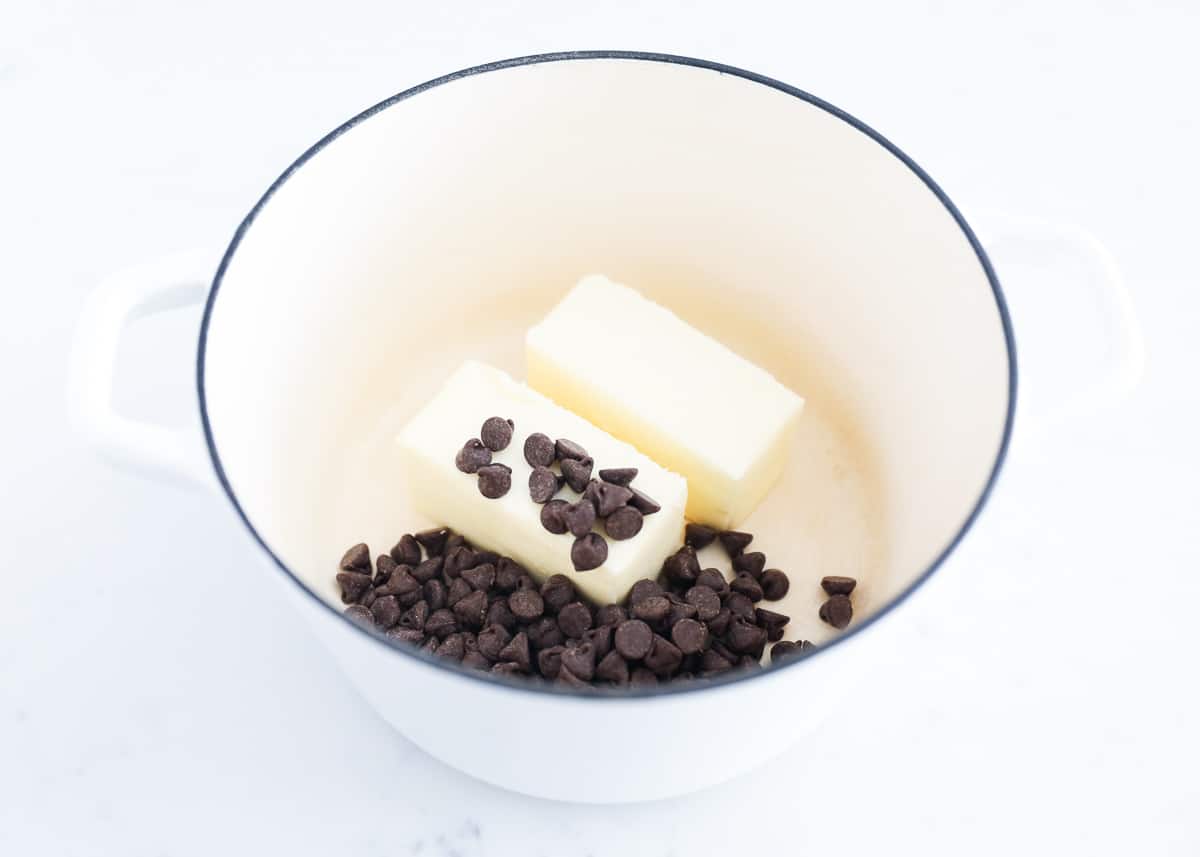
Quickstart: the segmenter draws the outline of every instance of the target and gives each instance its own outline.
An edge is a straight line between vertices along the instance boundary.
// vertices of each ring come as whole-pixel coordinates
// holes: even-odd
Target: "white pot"
[[[265,567],[303,612],[364,696],[399,730],[439,759],[491,783],[543,797],[600,802],[654,799],[718,783],[755,766],[804,737],[904,619],[900,605],[941,565],[976,518],[997,476],[1013,428],[1016,364],[1008,313],[989,261],[959,212],[926,174],[883,137],[827,103],[776,81],[713,63],[660,55],[588,52],[526,58],[479,67],[411,89],[357,116],[312,147],[275,182],[236,232],[210,287],[179,259],[123,274],[98,293],[81,327],[72,383],[73,410],[82,429],[107,453],[220,486],[261,546]],[[395,429],[462,358],[482,358],[521,375],[520,334],[583,274],[597,271],[629,283],[761,363],[809,400],[789,475],[747,526],[793,576],[793,625],[813,639],[830,634],[815,618],[821,574],[850,573],[862,579],[852,628],[801,660],[723,683],[596,697],[507,683],[383,644],[341,617],[333,584],[335,562],[347,544],[367,539],[378,552],[425,523],[408,511],[389,443]],[[119,334],[130,318],[208,294],[198,356],[199,399],[210,455],[198,462],[178,433],[115,415],[107,402]],[[1136,373],[1138,341],[1116,281],[1104,270],[1099,282],[1121,355],[1104,388],[1127,385]],[[769,718],[770,733],[736,747],[712,737],[730,725]],[[1084,236],[1054,232],[1099,259]],[[714,391],[714,407],[730,406],[730,392]]]

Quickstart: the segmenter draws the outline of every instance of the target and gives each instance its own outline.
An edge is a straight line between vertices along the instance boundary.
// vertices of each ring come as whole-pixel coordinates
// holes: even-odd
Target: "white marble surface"
[[[0,370],[5,450],[0,466],[0,534],[7,552],[0,603],[0,855],[191,855],[245,853],[591,857],[725,853],[1055,853],[1186,855],[1200,850],[1196,601],[1200,600],[1200,489],[1196,247],[1199,135],[1193,90],[1200,19],[1194,2],[1039,2],[786,4],[673,2],[641,4],[488,3],[470,12],[464,4],[71,2],[8,0],[0,11]],[[467,780],[399,739],[358,700],[275,596],[273,581],[245,562],[251,547],[229,513],[211,498],[113,471],[77,445],[66,428],[62,403],[64,353],[81,299],[102,273],[165,251],[224,241],[264,186],[307,144],[360,108],[423,79],[492,57],[598,45],[701,55],[762,71],[811,90],[865,118],[915,156],[961,203],[1084,223],[1114,250],[1128,274],[1150,342],[1149,374],[1131,403],[1016,455],[986,519],[915,621],[912,638],[815,738],[752,777],[697,796],[645,806],[588,807],[532,801]],[[193,315],[183,314],[135,334],[125,357],[142,364],[117,393],[134,412],[188,415]],[[786,710],[749,724],[714,724],[713,755],[788,729]],[[1034,331],[1071,341],[1070,327]]]

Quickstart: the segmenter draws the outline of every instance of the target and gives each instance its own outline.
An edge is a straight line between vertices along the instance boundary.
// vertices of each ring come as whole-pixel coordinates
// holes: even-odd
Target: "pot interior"
[[[793,617],[788,638],[826,639],[831,631],[816,618],[825,573],[857,576],[856,622],[883,606],[921,575],[955,538],[986,488],[1003,442],[1009,403],[1009,347],[996,297],[980,259],[945,204],[902,160],[862,131],[818,105],[758,82],[704,67],[627,58],[595,58],[511,66],[453,79],[396,102],[343,132],[301,164],[254,216],[230,255],[210,312],[203,390],[215,451],[244,514],[272,552],[317,595],[340,608],[333,577],[342,550],[359,540],[385,552],[401,534],[430,524],[410,510],[392,438],[464,358],[483,359],[523,379],[522,336],[581,276],[595,271],[629,284],[772,372],[808,400],[790,465],[781,483],[742,528],[756,534],[755,546],[792,577],[792,590],[779,609]],[[714,390],[712,409],[737,406]],[[703,563],[728,568],[711,547]]]

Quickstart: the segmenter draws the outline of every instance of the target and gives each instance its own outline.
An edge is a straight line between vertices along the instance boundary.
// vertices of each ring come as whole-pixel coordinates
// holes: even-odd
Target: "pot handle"
[[[1134,306],[1113,254],[1092,234],[1079,226],[1030,217],[984,213],[979,217],[981,240],[996,267],[1009,304],[1016,331],[1021,393],[1016,430],[1018,437],[1034,441],[1059,428],[1092,417],[1126,399],[1138,385],[1144,372],[1145,344]]]
[[[192,251],[158,259],[117,273],[105,279],[87,298],[76,332],[68,365],[67,403],[73,425],[88,444],[105,457],[136,470],[198,486],[215,486],[212,466],[195,430],[136,420],[118,413],[111,402],[120,343],[131,322],[176,308],[197,304],[207,295],[216,256],[210,252]]]

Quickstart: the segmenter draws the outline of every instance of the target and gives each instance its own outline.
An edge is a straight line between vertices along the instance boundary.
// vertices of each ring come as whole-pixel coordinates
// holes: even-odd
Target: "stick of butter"
[[[803,401],[769,374],[632,289],[595,275],[584,278],[525,338],[528,384],[615,436],[630,443],[662,465],[687,477],[689,496],[687,518],[722,529],[735,527],[751,513],[782,473]]]
[[[627,444],[618,440],[497,369],[475,362],[463,363],[428,404],[405,426],[398,438],[406,481],[416,508],[436,522],[460,532],[474,545],[513,557],[541,580],[556,572],[568,575],[582,592],[600,604],[619,602],[638,578],[656,576],[664,559],[681,545],[688,485],[682,477],[663,468]],[[607,539],[607,560],[592,571],[575,571],[569,555],[575,537],[548,532],[539,521],[542,507],[531,499],[528,483],[532,469],[523,455],[524,439],[536,432],[582,444],[594,461],[594,469],[636,467],[639,471],[632,485],[661,505],[661,510],[645,517],[641,531],[628,540]],[[482,423],[492,415],[513,420],[515,427],[511,442],[491,459],[512,468],[512,487],[499,499],[487,499],[480,493],[476,476],[458,471],[454,459],[466,440],[478,436]],[[556,497],[575,503],[580,496],[565,485]],[[603,523],[594,530],[603,536]]]

